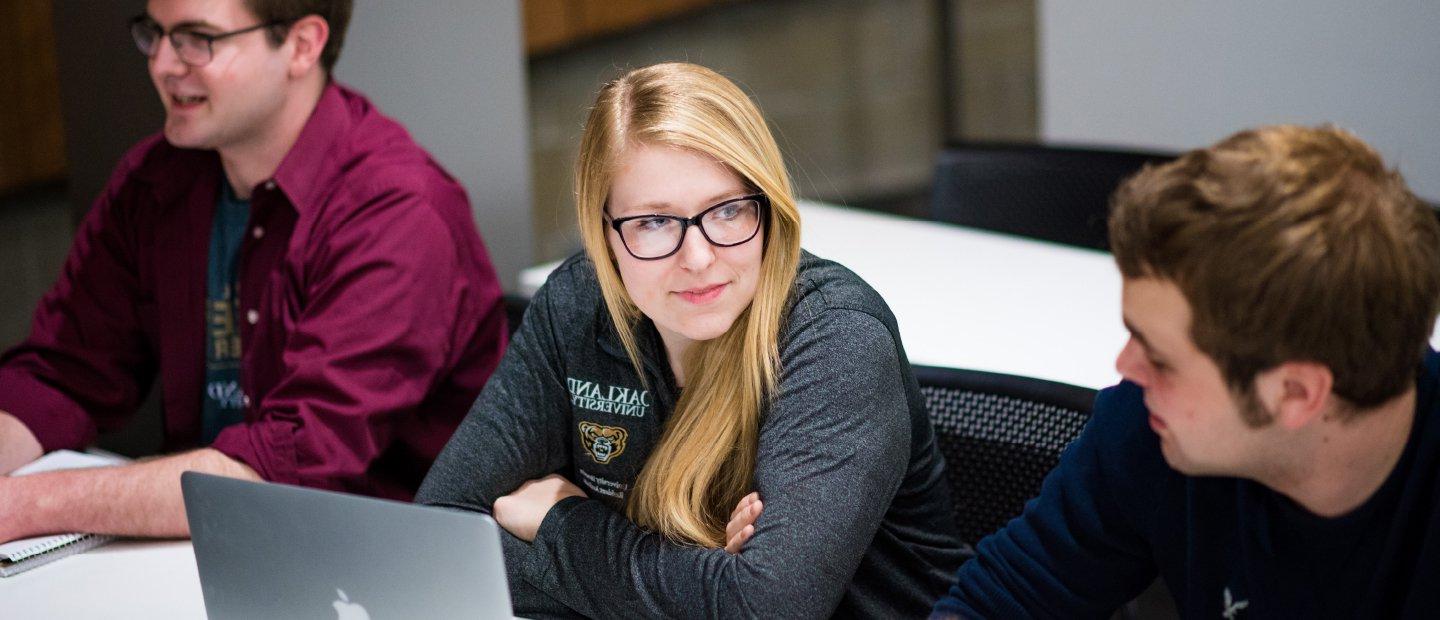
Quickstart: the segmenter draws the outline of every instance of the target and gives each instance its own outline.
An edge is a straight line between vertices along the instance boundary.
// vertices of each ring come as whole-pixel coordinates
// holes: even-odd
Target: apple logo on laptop
[[[361,604],[350,602],[348,597],[344,591],[338,588],[336,590],[338,597],[332,604],[337,614],[337,620],[371,620],[367,611]]]

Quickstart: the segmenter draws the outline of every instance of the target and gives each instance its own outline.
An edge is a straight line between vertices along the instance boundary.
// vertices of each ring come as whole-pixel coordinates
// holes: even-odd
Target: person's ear
[[[290,26],[286,43],[292,46],[293,51],[289,59],[289,75],[296,78],[303,76],[320,64],[320,58],[330,35],[328,23],[324,18],[312,14],[299,19]]]
[[[1286,362],[1274,368],[1263,372],[1256,379],[1261,398],[1267,409],[1272,412],[1277,423],[1287,429],[1299,429],[1320,419],[1328,410],[1333,402],[1333,374],[1327,366],[1313,362]]]

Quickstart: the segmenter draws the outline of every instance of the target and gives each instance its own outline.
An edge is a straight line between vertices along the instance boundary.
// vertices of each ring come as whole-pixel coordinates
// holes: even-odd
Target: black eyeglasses
[[[295,19],[276,20],[237,30],[215,34],[207,34],[194,31],[192,26],[183,25],[171,31],[167,34],[161,26],[148,16],[143,14],[131,19],[130,32],[139,51],[148,58],[158,52],[161,37],[168,37],[177,56],[186,66],[199,67],[208,64],[213,58],[213,45],[215,41],[258,30],[293,23]]]
[[[770,206],[769,198],[763,194],[754,194],[725,201],[710,207],[691,218],[670,215],[652,214],[610,219],[609,224],[619,235],[627,251],[634,257],[641,260],[656,260],[668,257],[679,251],[689,227],[695,225],[710,244],[721,247],[730,247],[743,244],[754,238],[760,229],[765,210]]]

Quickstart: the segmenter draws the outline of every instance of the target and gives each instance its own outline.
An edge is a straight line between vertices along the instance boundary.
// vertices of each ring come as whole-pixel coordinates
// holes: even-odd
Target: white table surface
[[[0,618],[42,618],[173,619],[206,618],[204,604],[191,543],[187,541],[154,541],[122,540],[56,561],[10,577],[0,578]]]
[[[911,363],[989,371],[1041,378],[1099,389],[1120,381],[1112,363],[1128,336],[1121,320],[1121,279],[1109,253],[951,225],[801,200],[802,247],[816,255],[844,264],[863,278],[885,298],[897,318],[903,342]],[[530,268],[521,273],[521,293],[532,295],[557,265],[558,261]],[[1440,325],[1438,321],[1431,345],[1440,349]]]
[[[818,256],[840,262],[861,276],[885,298],[896,316],[905,348],[912,363],[982,370],[1043,378],[1097,389],[1119,381],[1112,361],[1127,337],[1120,318],[1120,277],[1108,253],[1043,242],[957,226],[811,202],[800,202],[802,247]],[[559,262],[529,268],[521,274],[522,293],[533,294]]]

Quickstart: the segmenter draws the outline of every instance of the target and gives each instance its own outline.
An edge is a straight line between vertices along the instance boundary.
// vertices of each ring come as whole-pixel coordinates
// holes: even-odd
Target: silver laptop
[[[283,485],[250,482],[186,471],[181,482],[207,614],[211,619],[244,618],[319,618],[347,620],[398,618],[513,618],[496,522],[486,515]]]

